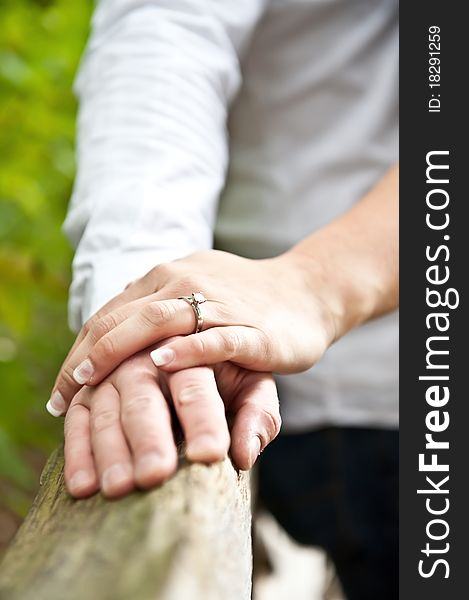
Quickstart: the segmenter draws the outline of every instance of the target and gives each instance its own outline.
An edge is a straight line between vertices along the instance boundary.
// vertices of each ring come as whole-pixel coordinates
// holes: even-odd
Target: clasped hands
[[[173,262],[159,265],[131,284],[90,319],[81,330],[58,374],[47,409],[57,416],[65,414],[65,479],[68,491],[75,497],[86,497],[100,489],[108,498],[123,495],[137,487],[145,489],[158,484],[173,474],[177,467],[177,455],[172,420],[176,416],[184,435],[188,460],[209,463],[223,459],[229,451],[239,469],[250,469],[259,454],[278,434],[281,423],[276,389],[272,373],[295,373],[311,367],[335,339],[335,322],[319,267],[290,252],[272,259],[253,260],[213,250],[197,253]],[[204,330],[194,335],[194,315],[190,305],[177,298],[200,290],[210,301],[203,304]]]

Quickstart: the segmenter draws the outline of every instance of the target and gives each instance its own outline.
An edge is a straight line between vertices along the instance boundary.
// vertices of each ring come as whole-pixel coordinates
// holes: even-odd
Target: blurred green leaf
[[[50,417],[44,409],[56,372],[72,341],[67,325],[66,306],[70,274],[71,250],[61,232],[74,174],[74,137],[76,104],[72,94],[72,85],[79,59],[87,36],[92,5],[92,0],[2,0],[0,4],[0,186],[0,478],[1,502],[10,508],[16,504],[18,513],[24,514],[25,499],[36,490],[39,465],[34,462],[35,455],[40,462],[61,438],[63,423]]]
[[[13,442],[5,431],[0,426],[0,472],[14,482],[22,486],[26,486],[32,482],[33,477],[32,472],[28,465],[25,464]]]

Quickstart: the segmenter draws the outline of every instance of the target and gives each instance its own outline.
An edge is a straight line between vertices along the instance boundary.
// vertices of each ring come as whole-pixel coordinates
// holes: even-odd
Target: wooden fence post
[[[29,513],[0,565],[0,600],[249,600],[251,591],[252,556],[251,551],[251,519],[248,474],[236,471],[229,460],[211,466],[182,464],[174,477],[158,488],[147,492],[136,492],[120,500],[106,500],[99,493],[86,500],[73,500],[65,490],[63,475],[63,451],[60,447],[51,456],[41,476],[41,488]]]

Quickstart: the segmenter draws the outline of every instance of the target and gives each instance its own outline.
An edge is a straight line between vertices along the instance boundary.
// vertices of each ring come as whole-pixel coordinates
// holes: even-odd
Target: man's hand
[[[324,287],[319,272],[315,282],[315,293],[311,292],[298,260],[282,257],[266,260],[251,260],[227,253],[213,250],[198,253],[171,263],[160,265],[135,282],[122,294],[121,299],[128,298],[131,292],[139,298],[122,305],[114,303],[104,308],[87,323],[60,370],[48,408],[59,415],[65,412],[71,399],[83,384],[97,385],[124,360],[135,353],[172,336],[184,336],[172,343],[178,350],[178,355],[169,367],[172,372],[188,366],[211,365],[227,361],[252,370],[266,372],[298,372],[311,366],[319,359],[335,336],[328,306],[322,296]],[[194,312],[185,301],[177,298],[201,290],[208,300],[201,307],[204,318],[204,331],[190,336],[194,329]],[[189,359],[198,364],[183,364]]]
[[[125,359],[149,345],[176,335],[184,337],[159,350],[153,357],[155,364],[169,371],[230,361],[242,367],[265,372],[296,373],[312,367],[331,344],[353,327],[396,308],[398,304],[398,202],[397,193],[398,171],[395,167],[363,199],[330,225],[310,236],[282,255],[271,259],[253,260],[214,250],[196,253],[188,257],[156,267],[98,313],[85,328],[59,372],[48,407],[55,414],[64,414],[72,397],[83,384],[96,385]],[[204,331],[194,335],[194,315],[187,303],[177,298],[200,290],[211,302],[203,303]]]
[[[222,460],[230,447],[232,458],[239,469],[250,469],[265,446],[276,437],[280,428],[280,417],[275,383],[269,374],[248,371],[228,363],[218,365],[213,369],[206,367],[191,368],[171,374],[157,372],[147,350],[126,360],[97,387],[83,387],[73,399],[65,419],[65,479],[68,491],[75,497],[86,497],[100,489],[108,497],[118,497],[131,491],[136,487],[146,489],[158,484],[172,475],[177,467],[177,454],[171,419],[170,405],[172,405],[182,428],[187,447],[188,460],[209,463]],[[231,447],[227,421],[231,424]]]

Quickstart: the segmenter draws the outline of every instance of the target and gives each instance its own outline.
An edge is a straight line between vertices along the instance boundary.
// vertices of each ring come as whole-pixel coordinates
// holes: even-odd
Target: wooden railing
[[[65,490],[63,474],[63,451],[60,447],[51,456],[41,476],[40,490],[29,513],[8,550],[0,566],[0,600],[246,600],[250,599],[252,562],[251,547],[251,518],[248,475],[235,470],[229,460],[210,466],[182,463],[176,475],[162,486],[148,492],[137,492],[118,500],[106,500],[99,494],[84,500],[73,500]]]

